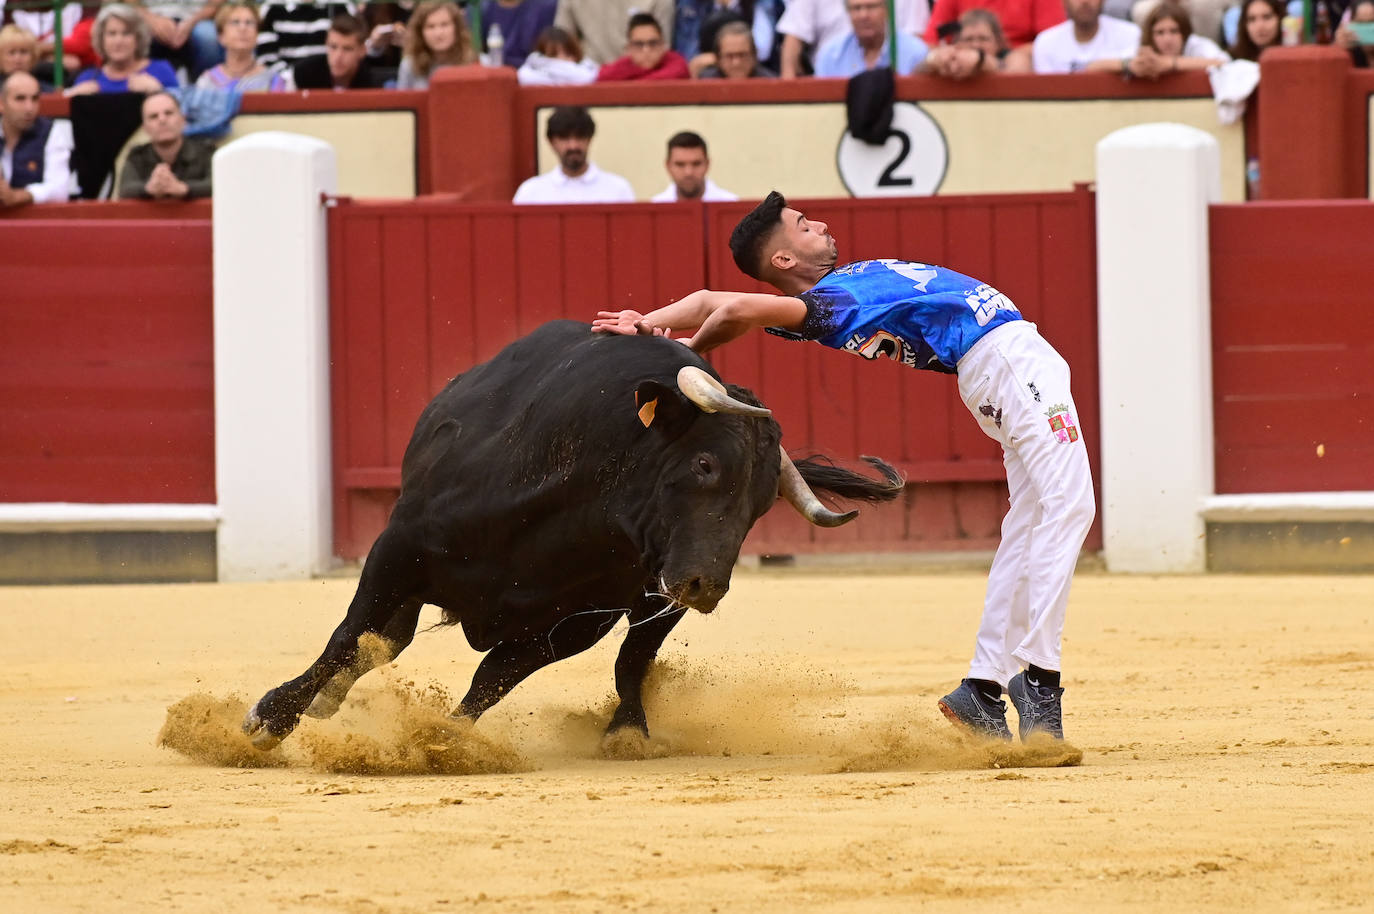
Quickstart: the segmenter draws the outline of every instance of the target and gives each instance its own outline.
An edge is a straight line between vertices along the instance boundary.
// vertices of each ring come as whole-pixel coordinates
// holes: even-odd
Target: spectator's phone
[[[1346,24],[1354,33],[1359,43],[1367,46],[1374,45],[1374,22],[1350,22]]]

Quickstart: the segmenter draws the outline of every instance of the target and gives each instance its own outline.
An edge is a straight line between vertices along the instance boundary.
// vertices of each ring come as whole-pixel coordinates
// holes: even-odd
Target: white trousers
[[[1010,498],[990,574],[983,615],[968,676],[1007,685],[1010,677],[1031,664],[1050,670],[1061,670],[1061,641],[1069,591],[1079,552],[1096,512],[1088,457],[1070,390],[1070,368],[1063,358],[1039,335],[1034,324],[1020,321],[1000,326],[976,343],[957,365],[960,397],[985,433],[1002,445]]]

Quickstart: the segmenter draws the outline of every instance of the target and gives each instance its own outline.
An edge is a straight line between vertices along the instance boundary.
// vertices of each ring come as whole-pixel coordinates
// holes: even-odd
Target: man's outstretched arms
[[[723,292],[699,290],[665,307],[643,314],[630,310],[615,312],[600,311],[592,326],[595,331],[628,334],[668,335],[673,331],[695,331],[684,343],[699,353],[705,353],[744,334],[751,328],[772,326],[795,328],[806,318],[807,308],[804,302],[795,297],[756,293]]]

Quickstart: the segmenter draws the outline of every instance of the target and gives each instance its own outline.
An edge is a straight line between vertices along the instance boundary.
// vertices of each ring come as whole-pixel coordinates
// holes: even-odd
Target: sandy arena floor
[[[409,739],[447,692],[461,694],[478,659],[456,629],[423,633],[394,666],[366,676],[335,720],[309,721],[270,758],[248,751],[232,731],[246,701],[301,671],[317,654],[353,593],[350,579],[293,584],[0,589],[0,759],[0,910],[11,912],[207,911],[370,912],[1003,910],[1305,911],[1374,910],[1374,577],[1078,577],[1066,639],[1067,731],[1082,763],[1066,752],[991,751],[959,741],[934,706],[964,672],[984,583],[979,574],[831,574],[743,571],[715,617],[689,617],[668,642],[649,714],[655,734],[644,761],[603,758],[598,738],[609,712],[616,632],[591,652],[536,674],[456,745]],[[201,760],[156,744],[167,722],[171,735]],[[243,759],[278,767],[232,768]]]

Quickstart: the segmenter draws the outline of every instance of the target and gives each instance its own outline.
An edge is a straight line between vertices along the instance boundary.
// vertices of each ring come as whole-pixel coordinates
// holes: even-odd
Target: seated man
[[[186,120],[175,97],[164,90],[147,96],[142,104],[142,126],[152,142],[134,147],[129,153],[120,176],[118,196],[123,199],[165,199],[182,200],[211,196],[211,161],[215,146],[209,140],[196,137],[188,138],[183,136]]]
[[[710,165],[706,144],[703,138],[694,132],[682,131],[669,138],[665,166],[672,183],[663,191],[651,198],[653,202],[676,202],[684,200],[723,201],[739,200],[738,196],[719,187],[707,175]]]
[[[697,74],[698,78],[705,79],[720,78],[733,79],[756,78],[774,78],[776,74],[759,64],[754,37],[749,27],[741,22],[727,22],[715,32],[714,54],[706,55],[714,60]]]
[[[626,54],[613,62],[603,65],[598,74],[598,82],[652,79],[685,79],[690,77],[687,61],[679,54],[668,48],[662,29],[657,21],[651,14],[637,13],[629,19]]]
[[[888,0],[846,0],[846,7],[852,27],[851,31],[822,45],[816,53],[815,72],[816,77],[852,77],[864,71],[891,66],[891,57],[888,38]],[[927,55],[928,49],[923,40],[899,31],[896,36],[897,50],[897,75],[909,75],[915,71]]]
[[[0,138],[4,142],[0,152],[0,209],[36,203],[67,201],[72,191],[72,175],[69,163],[73,147],[71,123],[39,116],[40,87],[38,82],[30,73],[19,71],[10,74],[0,86]]]
[[[325,41],[325,54],[304,58],[291,69],[295,89],[332,89],[336,90],[381,88],[381,82],[373,72],[366,58],[364,26],[358,19],[350,15],[339,15],[332,20]]]
[[[558,0],[554,24],[580,39],[587,57],[599,65],[614,61],[622,51],[626,25],[631,16],[637,13],[649,13],[661,27],[671,30],[674,22],[674,0]],[[671,45],[671,33],[666,43]]]
[[[603,171],[588,159],[589,145],[595,131],[595,124],[586,108],[578,106],[564,106],[555,109],[547,123],[546,136],[559,160],[559,165],[550,171],[525,180],[517,190],[512,202],[518,204],[602,203],[634,202],[634,192],[628,181],[623,177]]]

